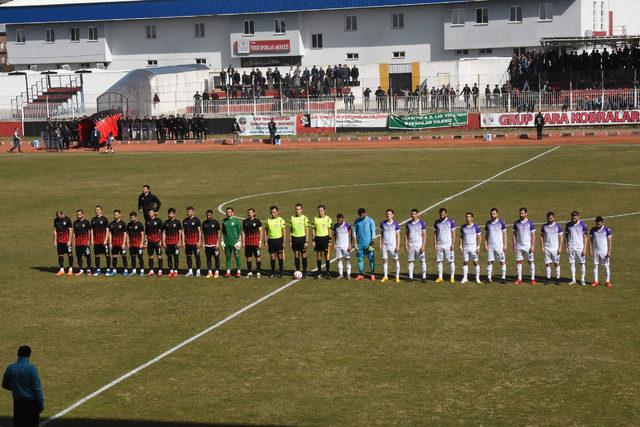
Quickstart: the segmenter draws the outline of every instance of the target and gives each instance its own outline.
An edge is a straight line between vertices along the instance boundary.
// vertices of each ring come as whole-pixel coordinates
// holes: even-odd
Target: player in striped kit
[[[342,279],[344,276],[349,281],[351,277],[351,266],[350,257],[352,246],[351,227],[349,223],[345,222],[343,213],[339,213],[336,217],[336,223],[332,226],[333,231],[334,243],[336,258],[338,262],[338,279]],[[346,264],[346,276],[343,275],[344,272],[343,259]]]
[[[207,278],[219,278],[220,258],[219,245],[221,228],[219,223],[213,216],[213,210],[206,210],[206,219],[202,224],[202,232],[204,241],[205,255],[208,271]],[[215,274],[212,269],[212,258],[215,258]]]
[[[154,264],[157,259],[158,265],[158,276],[162,276],[163,272],[163,266],[162,247],[161,243],[162,237],[162,231],[163,223],[161,219],[157,217],[156,211],[152,209],[147,212],[149,218],[145,223],[145,234],[147,251],[149,259],[148,260],[149,271],[147,274],[148,277],[154,275]]]
[[[128,242],[127,227],[121,217],[121,211],[117,209],[113,211],[113,220],[109,224],[109,242],[108,240],[109,252],[111,255],[111,263],[112,269],[108,276],[114,276],[117,274],[118,258],[119,256],[122,260],[124,269],[123,272],[123,276],[128,276],[128,260],[126,254],[126,247]]]
[[[406,224],[405,249],[408,256],[408,266],[409,280],[412,281],[414,277],[414,263],[417,257],[421,263],[422,271],[422,282],[426,282],[426,277],[427,271],[425,250],[426,242],[426,223],[419,218],[419,211],[415,208],[411,210],[411,218]]]
[[[59,271],[55,274],[59,276],[65,275],[64,264],[64,255],[66,254],[68,258],[69,268],[67,273],[70,277],[73,273],[73,267],[74,259],[71,247],[72,234],[73,225],[69,217],[65,216],[62,210],[57,210],[54,222],[54,245],[57,251]]]
[[[576,262],[580,263],[581,271],[581,277],[580,284],[585,287],[586,263],[585,265],[586,253],[586,249],[588,244],[587,231],[587,225],[580,218],[580,213],[574,210],[571,214],[571,220],[566,224],[565,231],[566,249],[568,256],[572,278],[570,284],[577,284],[576,279]]]
[[[438,273],[438,277],[435,283],[440,283],[444,281],[443,276],[443,261],[448,260],[450,267],[450,282],[455,284],[455,259],[454,248],[456,237],[456,225],[454,220],[448,217],[446,208],[439,209],[439,219],[434,222],[434,247],[436,254]]]
[[[382,253],[383,267],[383,276],[380,282],[384,283],[388,281],[388,261],[390,255],[395,263],[395,282],[400,283],[400,266],[399,255],[400,233],[400,225],[393,219],[394,215],[393,209],[387,209],[385,213],[386,215],[386,219],[380,223],[381,236],[380,243],[380,248]]]
[[[106,275],[110,276],[111,260],[108,248],[109,221],[103,214],[102,207],[98,205],[95,209],[96,216],[91,219],[92,237],[92,241],[96,271],[94,275],[97,276],[101,274],[101,255],[104,255],[106,263]]]
[[[185,254],[188,270],[185,276],[193,276],[193,261],[192,257],[195,258],[195,265],[196,267],[195,276],[200,278],[201,258],[200,254],[201,240],[201,236],[202,232],[201,227],[201,221],[195,215],[195,210],[193,206],[187,206],[187,217],[183,220],[182,224],[184,236],[185,250]]]
[[[537,284],[535,277],[534,251],[535,249],[535,224],[528,217],[528,212],[527,208],[523,207],[519,209],[519,219],[513,223],[513,248],[516,258],[517,280],[513,283],[516,285],[523,283],[522,276],[522,270],[524,259],[528,260],[530,267],[531,279],[530,284],[534,286]]]
[[[263,229],[262,223],[256,216],[255,208],[249,208],[247,212],[247,218],[242,221],[242,245],[245,249],[245,254],[247,266],[247,273],[246,278],[254,277],[252,259],[255,258],[256,264],[256,270],[255,277],[259,279],[261,276],[261,252]]]
[[[162,245],[165,250],[167,258],[169,270],[169,277],[177,277],[179,268],[179,248],[183,246],[184,238],[182,226],[181,222],[176,219],[176,210],[173,208],[168,208],[168,219],[163,223],[162,230]]]
[[[76,215],[77,219],[73,223],[73,232],[75,252],[78,263],[79,271],[75,274],[78,276],[84,274],[83,265],[83,256],[86,260],[87,267],[86,272],[87,275],[91,275],[90,243],[92,239],[92,231],[90,222],[84,218],[84,214],[83,210],[77,210]]]
[[[144,226],[138,219],[137,212],[130,212],[129,217],[130,221],[127,225],[127,230],[129,245],[129,253],[131,260],[131,268],[132,266],[131,274],[133,275],[137,274],[137,267],[139,267],[139,273],[142,277],[144,274],[143,250],[144,234]]]
[[[547,284],[551,281],[551,264],[554,264],[556,276],[555,285],[559,285],[561,272],[560,267],[560,256],[564,241],[563,231],[561,225],[556,223],[554,213],[550,211],[547,214],[547,223],[543,224],[541,228],[540,237],[542,251],[545,259],[546,273],[546,279],[544,283]]]
[[[595,287],[599,285],[599,265],[603,264],[605,268],[605,284],[607,288],[612,288],[610,266],[610,261],[612,246],[612,233],[610,229],[604,225],[604,221],[603,217],[599,216],[595,219],[596,226],[590,230],[590,254],[593,258],[593,266],[594,280],[590,286]]]
[[[506,259],[505,255],[507,248],[506,224],[503,220],[499,218],[499,213],[497,208],[490,209],[490,218],[485,225],[485,231],[484,248],[488,255],[487,274],[487,282],[492,283],[493,264],[496,260],[500,263],[501,271],[501,283],[506,284]]]
[[[475,270],[476,283],[480,284],[479,250],[482,239],[482,235],[480,227],[474,223],[474,215],[470,211],[465,214],[466,222],[467,223],[460,228],[460,247],[463,257],[463,278],[461,283],[467,283],[468,279],[469,261],[473,262]]]

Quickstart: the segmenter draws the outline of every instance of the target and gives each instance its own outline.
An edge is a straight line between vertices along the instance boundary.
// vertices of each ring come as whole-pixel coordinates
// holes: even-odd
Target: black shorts
[[[283,241],[283,237],[279,237],[281,238],[274,238],[276,239],[269,238],[267,244],[268,242],[268,250],[270,254],[279,253],[283,252],[284,248]]]
[[[218,258],[220,257],[220,253],[218,247],[210,246],[212,247],[205,246],[205,255],[208,257],[212,257],[212,256],[217,259]]]
[[[144,254],[143,253],[143,248],[129,247],[129,252],[130,256],[135,256]]]
[[[259,246],[257,245],[247,245],[245,248],[245,257],[249,258],[254,256],[258,259],[261,255],[261,251]]]
[[[86,255],[90,255],[90,251],[89,246],[83,245],[79,246],[75,246],[75,252],[77,257],[80,257]]]
[[[292,249],[293,251],[306,252],[305,243],[306,245],[306,237],[302,236],[303,237],[291,237],[291,243]]]
[[[94,256],[105,255],[109,255],[109,250],[107,245],[98,244],[94,244],[94,249],[93,247],[94,252]]]
[[[330,238],[329,236],[316,236],[314,240],[315,244],[315,251],[318,252],[327,252],[329,248]]]
[[[162,255],[162,249],[160,243],[161,242],[148,242],[147,247],[147,251],[149,255],[158,255],[158,256]]]
[[[112,256],[120,256],[118,255],[125,256],[126,254],[126,250],[121,246],[112,246],[111,251]]]
[[[200,254],[199,246],[195,245],[186,245],[185,248],[185,254],[188,256],[192,255],[199,256]]]
[[[166,247],[165,252],[166,254],[177,255],[179,254],[179,250],[176,244],[167,244]]]
[[[70,246],[68,244],[64,243],[57,243],[56,248],[57,246],[57,254],[60,255],[64,255],[66,254],[70,255],[72,254],[72,250]]]

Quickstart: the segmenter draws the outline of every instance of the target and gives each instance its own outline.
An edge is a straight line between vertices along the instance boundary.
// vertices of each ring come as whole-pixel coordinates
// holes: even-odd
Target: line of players
[[[92,246],[95,264],[93,275],[101,275],[101,257],[106,258],[106,276],[116,276],[119,259],[123,260],[123,276],[134,274],[145,275],[143,252],[146,247],[148,258],[147,276],[163,275],[163,251],[166,256],[170,278],[178,276],[180,248],[184,248],[187,261],[187,276],[201,276],[201,261],[200,248],[204,247],[208,278],[219,277],[221,249],[225,252],[226,271],[224,277],[241,277],[240,250],[244,248],[247,266],[247,277],[261,277],[261,250],[266,242],[271,262],[270,277],[282,277],[286,246],[290,246],[294,254],[296,272],[306,278],[308,268],[307,249],[310,241],[316,253],[317,278],[323,278],[322,267],[324,263],[326,278],[330,278],[330,258],[332,242],[338,264],[338,278],[351,278],[350,253],[355,249],[358,259],[358,273],[355,280],[364,280],[364,258],[369,260],[370,272],[369,279],[375,281],[375,252],[376,224],[361,207],[352,225],[346,222],[343,214],[338,214],[334,224],[322,204],[317,207],[318,215],[310,220],[303,212],[303,206],[297,203],[288,223],[281,217],[277,206],[270,207],[270,217],[264,223],[257,218],[255,209],[249,209],[246,217],[241,223],[231,206],[227,208],[221,225],[213,216],[213,210],[206,211],[206,220],[202,223],[195,215],[195,209],[189,206],[183,221],[177,220],[175,208],[168,209],[168,219],[163,222],[153,210],[143,226],[134,211],[129,214],[129,223],[123,222],[120,210],[114,210],[112,222],[105,217],[100,206],[95,207],[96,216],[89,221],[82,210],[76,211],[76,220],[72,222],[62,211],[57,211],[54,223],[54,243],[57,249],[59,268],[58,275],[73,275],[73,245],[78,263],[77,275],[92,275],[91,252]],[[473,213],[467,212],[457,240],[455,222],[442,207],[433,227],[433,246],[437,261],[438,283],[444,281],[444,263],[449,262],[451,283],[455,283],[455,245],[463,256],[463,284],[469,281],[469,270],[473,265],[476,283],[481,283],[479,258],[481,247],[487,254],[486,281],[492,282],[494,262],[500,265],[500,282],[506,283],[507,226],[495,208],[490,210],[490,218],[482,230],[474,221]],[[572,211],[570,220],[564,228],[556,222],[554,212],[547,212],[547,221],[540,229],[540,245],[546,268],[546,283],[552,282],[552,267],[555,267],[554,283],[560,282],[560,256],[563,251],[567,253],[571,270],[571,283],[585,285],[586,252],[593,258],[593,286],[598,286],[599,265],[605,268],[605,286],[611,287],[610,261],[612,246],[612,233],[599,216],[589,233],[578,211]],[[420,261],[422,269],[422,281],[426,281],[427,273],[426,259],[427,225],[420,217],[417,209],[411,210],[411,218],[405,222],[405,236],[401,239],[401,224],[394,220],[394,211],[388,208],[385,219],[379,225],[383,273],[382,282],[389,281],[389,259],[395,262],[395,281],[400,282],[400,247],[402,242],[408,258],[409,281],[414,279],[414,262]],[[536,226],[528,217],[528,210],[523,207],[512,227],[512,248],[515,255],[517,276],[515,284],[523,284],[523,268],[525,261],[530,266],[530,284],[536,285],[534,256],[536,247]],[[64,255],[68,256],[69,268],[65,274]],[[576,264],[580,265],[580,281],[576,280]],[[128,264],[127,251],[131,262],[131,271]],[[232,275],[232,263],[236,271]]]

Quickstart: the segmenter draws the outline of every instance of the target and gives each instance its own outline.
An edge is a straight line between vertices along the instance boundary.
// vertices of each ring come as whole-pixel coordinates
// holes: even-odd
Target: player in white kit
[[[344,271],[343,260],[346,264],[346,279],[349,280],[351,276],[351,269],[350,256],[352,247],[351,226],[345,222],[343,214],[339,213],[336,217],[337,221],[333,226],[334,245],[336,257],[338,264],[338,279],[342,279]]]
[[[391,209],[386,209],[386,219],[380,223],[381,237],[380,242],[380,246],[382,254],[383,266],[383,277],[380,282],[384,283],[388,281],[388,260],[390,256],[395,262],[395,281],[399,283],[400,279],[399,242],[400,244],[400,225],[393,219],[394,215],[394,211]]]
[[[470,212],[465,213],[466,224],[460,227],[460,247],[463,257],[463,278],[461,283],[468,283],[468,277],[469,261],[473,262],[475,270],[476,283],[481,283],[480,277],[479,254],[479,250],[482,239],[482,235],[480,227],[474,223],[474,215]]]
[[[448,261],[450,266],[450,282],[455,284],[455,259],[454,248],[456,237],[456,226],[454,221],[448,217],[446,208],[439,209],[439,219],[434,222],[434,247],[436,254],[438,273],[438,278],[435,283],[440,283],[444,281],[443,276],[443,260]]]
[[[551,264],[554,264],[556,276],[555,284],[559,285],[561,272],[560,267],[560,256],[564,241],[563,231],[561,225],[556,223],[554,213],[550,211],[547,214],[547,223],[543,224],[541,228],[540,237],[542,251],[544,255],[546,270],[546,279],[544,283],[547,284],[551,281]]]
[[[580,263],[581,271],[581,279],[580,284],[585,287],[586,283],[585,281],[586,267],[585,261],[586,257],[586,250],[588,242],[587,237],[587,225],[580,219],[580,215],[578,211],[573,211],[571,214],[571,220],[566,224],[565,231],[566,249],[568,256],[572,278],[570,284],[576,284],[576,262]]]
[[[490,209],[490,218],[485,225],[485,233],[484,248],[488,255],[487,274],[487,282],[492,283],[493,264],[496,260],[500,263],[501,271],[501,283],[506,284],[506,260],[505,255],[507,248],[507,242],[506,225],[504,221],[499,218],[498,210],[495,208]]]
[[[603,217],[599,216],[595,218],[596,226],[590,230],[590,254],[593,258],[593,266],[594,280],[590,286],[595,287],[599,285],[598,277],[599,273],[599,265],[603,264],[605,268],[605,284],[608,289],[612,287],[610,276],[610,259],[612,247],[612,233],[610,229],[604,225],[604,221]]]
[[[411,209],[411,218],[406,224],[405,249],[408,256],[408,264],[409,280],[412,281],[414,277],[414,263],[416,258],[420,260],[422,269],[422,282],[426,282],[426,258],[425,254],[426,236],[426,223],[419,218],[418,213],[418,209]]]
[[[523,283],[522,276],[522,269],[524,260],[527,259],[530,265],[531,279],[530,283],[535,286],[537,283],[535,279],[535,266],[534,261],[535,239],[535,224],[528,217],[528,212],[524,207],[519,209],[519,219],[513,223],[513,246],[516,258],[517,279],[513,283],[517,285]]]

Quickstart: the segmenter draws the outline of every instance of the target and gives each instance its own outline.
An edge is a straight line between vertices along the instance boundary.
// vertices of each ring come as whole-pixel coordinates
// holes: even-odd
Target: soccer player
[[[455,256],[454,249],[456,238],[456,228],[455,221],[449,217],[445,208],[439,209],[439,217],[434,224],[434,247],[436,254],[438,273],[438,277],[435,283],[440,283],[444,281],[443,276],[443,263],[445,259],[449,262],[450,268],[450,282],[455,284]]]
[[[351,276],[351,268],[350,255],[352,246],[351,233],[351,225],[345,222],[343,213],[339,213],[336,217],[337,222],[332,227],[333,231],[332,232],[334,239],[335,252],[338,263],[338,278],[341,279],[345,276],[343,275],[344,271],[343,260],[346,262],[346,280],[350,280]]]
[[[241,239],[242,231],[242,226],[238,218],[234,217],[234,209],[228,206],[225,210],[226,217],[223,219],[222,228],[223,246],[225,250],[225,254],[226,270],[225,277],[231,277],[232,255],[235,260],[237,270],[235,276],[240,279],[241,273],[240,249],[242,245]]]
[[[522,272],[524,259],[529,260],[531,279],[530,284],[534,286],[537,284],[535,277],[534,251],[535,249],[535,224],[528,217],[528,212],[527,208],[523,207],[519,209],[519,219],[513,223],[513,235],[512,240],[516,261],[517,278],[514,284],[517,285],[523,283],[522,276]]]
[[[96,216],[91,219],[92,235],[92,242],[94,253],[95,268],[96,266],[95,276],[101,275],[101,260],[100,256],[103,255],[105,258],[107,268],[106,271],[106,276],[110,275],[111,260],[108,247],[109,220],[103,214],[102,207],[98,205],[95,208],[95,212]]]
[[[193,206],[189,206],[187,209],[187,216],[182,222],[184,236],[185,252],[188,270],[185,276],[193,276],[193,261],[192,257],[195,258],[195,264],[196,268],[195,277],[201,277],[201,261],[200,250],[202,239],[201,221],[195,215],[195,210]]]
[[[586,257],[586,250],[588,242],[587,233],[587,225],[580,218],[580,213],[577,211],[571,211],[571,220],[567,223],[565,228],[566,250],[568,255],[571,273],[572,278],[570,284],[577,284],[576,279],[576,261],[580,264],[581,270],[581,280],[580,284],[585,287],[586,283],[585,281],[586,267],[585,261]]]
[[[73,273],[73,268],[74,260],[71,247],[73,223],[61,210],[57,210],[54,222],[54,246],[56,247],[57,251],[59,270],[56,274],[59,276],[65,275],[64,264],[64,255],[67,255],[69,265],[68,274],[70,277]]]
[[[162,239],[162,235],[163,223],[161,219],[157,217],[157,212],[151,208],[148,212],[149,219],[145,223],[145,232],[147,252],[149,257],[148,261],[149,271],[147,276],[154,276],[154,266],[156,259],[158,263],[158,276],[162,276],[163,272]]]
[[[555,267],[555,271],[556,275],[555,284],[559,286],[561,272],[560,267],[560,256],[564,241],[562,226],[555,222],[555,216],[553,212],[549,211],[547,214],[547,223],[543,224],[541,228],[540,235],[541,248],[545,258],[546,274],[546,279],[544,283],[547,284],[551,281],[551,264],[553,263]]]
[[[260,278],[261,274],[261,252],[263,228],[260,220],[256,216],[255,208],[249,208],[247,212],[247,218],[243,220],[242,227],[242,245],[245,249],[245,254],[248,272],[246,277],[254,277],[252,260],[255,256],[256,266],[255,278]]]
[[[146,184],[142,186],[142,193],[138,197],[138,211],[143,213],[145,222],[151,219],[150,212],[152,210],[158,213],[161,206],[161,203],[158,197],[151,193],[150,186]]]
[[[330,280],[330,245],[331,239],[332,221],[330,217],[326,215],[326,209],[324,205],[317,206],[318,216],[313,218],[312,229],[312,236],[314,249],[316,253],[317,271],[316,279],[320,279],[323,277],[321,273],[323,260],[325,264],[326,278]]]
[[[290,243],[294,256],[295,267],[296,271],[300,271],[302,266],[303,279],[307,276],[307,253],[309,220],[307,216],[303,214],[303,206],[299,203],[295,205],[295,214],[291,216],[289,225],[290,231]]]
[[[370,280],[375,282],[375,254],[373,245],[373,241],[375,237],[376,228],[375,223],[366,213],[365,208],[359,208],[357,212],[358,216],[353,223],[353,230],[354,244],[357,250],[359,275],[355,279],[359,281],[364,279],[364,256],[366,255],[369,261],[371,274],[370,275]]]
[[[117,274],[118,256],[122,257],[123,267],[123,276],[128,276],[128,262],[126,254],[126,247],[128,243],[127,225],[125,223],[121,218],[121,211],[117,209],[113,211],[113,220],[109,224],[109,251],[112,258],[111,262],[112,268],[111,272],[106,274],[110,276],[114,276]]]
[[[506,284],[506,259],[505,254],[507,250],[507,240],[506,225],[504,221],[499,218],[499,213],[497,208],[490,209],[490,218],[485,225],[485,231],[484,248],[488,255],[487,272],[487,283],[492,283],[493,264],[496,260],[500,263],[501,271],[501,283]]]
[[[400,281],[400,265],[399,256],[400,234],[400,225],[393,219],[394,215],[393,209],[388,209],[385,211],[386,219],[380,223],[381,236],[380,243],[380,248],[382,252],[383,268],[383,277],[380,282],[384,283],[388,281],[388,259],[390,255],[395,263],[395,280],[398,284]]]
[[[460,232],[460,248],[463,258],[463,278],[461,283],[467,283],[468,279],[469,261],[474,263],[476,283],[481,284],[480,276],[479,253],[482,239],[482,235],[480,227],[474,223],[474,214],[468,211],[465,215],[466,224],[461,227]]]
[[[415,208],[411,210],[411,218],[406,224],[405,249],[408,256],[408,263],[409,281],[413,281],[414,275],[414,263],[416,258],[421,262],[422,272],[422,283],[426,282],[426,277],[427,271],[425,250],[426,242],[426,223],[419,218],[419,211]]]
[[[144,226],[138,219],[137,213],[132,211],[129,215],[130,222],[127,225],[127,230],[129,246],[129,253],[131,260],[131,264],[132,268],[131,273],[133,275],[137,274],[136,266],[138,265],[140,269],[140,275],[144,276],[143,250],[144,234]]]
[[[603,217],[599,216],[595,219],[596,226],[590,229],[590,254],[593,258],[593,266],[594,280],[590,286],[595,287],[599,285],[599,265],[603,264],[605,268],[605,284],[608,289],[612,287],[610,276],[610,261],[612,246],[612,233],[610,229],[604,225],[604,221]]]
[[[164,248],[167,258],[169,270],[169,277],[178,277],[179,261],[179,248],[183,246],[184,239],[182,225],[180,221],[176,219],[176,210],[172,207],[167,210],[168,218],[163,224],[162,229],[162,247]]]
[[[271,218],[267,219],[265,226],[268,240],[267,241],[271,265],[271,276],[272,278],[276,276],[275,268],[276,264],[276,258],[277,256],[279,267],[279,277],[283,277],[284,251],[284,240],[286,236],[286,222],[279,215],[279,210],[277,206],[271,206],[270,209]]]
[[[82,257],[85,257],[87,266],[86,274],[90,276],[91,274],[91,268],[90,245],[92,238],[92,231],[90,222],[84,218],[84,214],[83,210],[77,210],[76,215],[76,219],[73,223],[73,231],[75,252],[78,263],[79,270],[76,274],[77,277],[84,273]]]
[[[219,223],[213,216],[213,210],[206,210],[206,219],[202,224],[202,231],[204,242],[205,254],[207,265],[208,273],[206,277],[209,278],[219,278],[220,260],[219,244],[221,228]],[[215,258],[215,273],[213,273],[212,267],[212,258]]]

